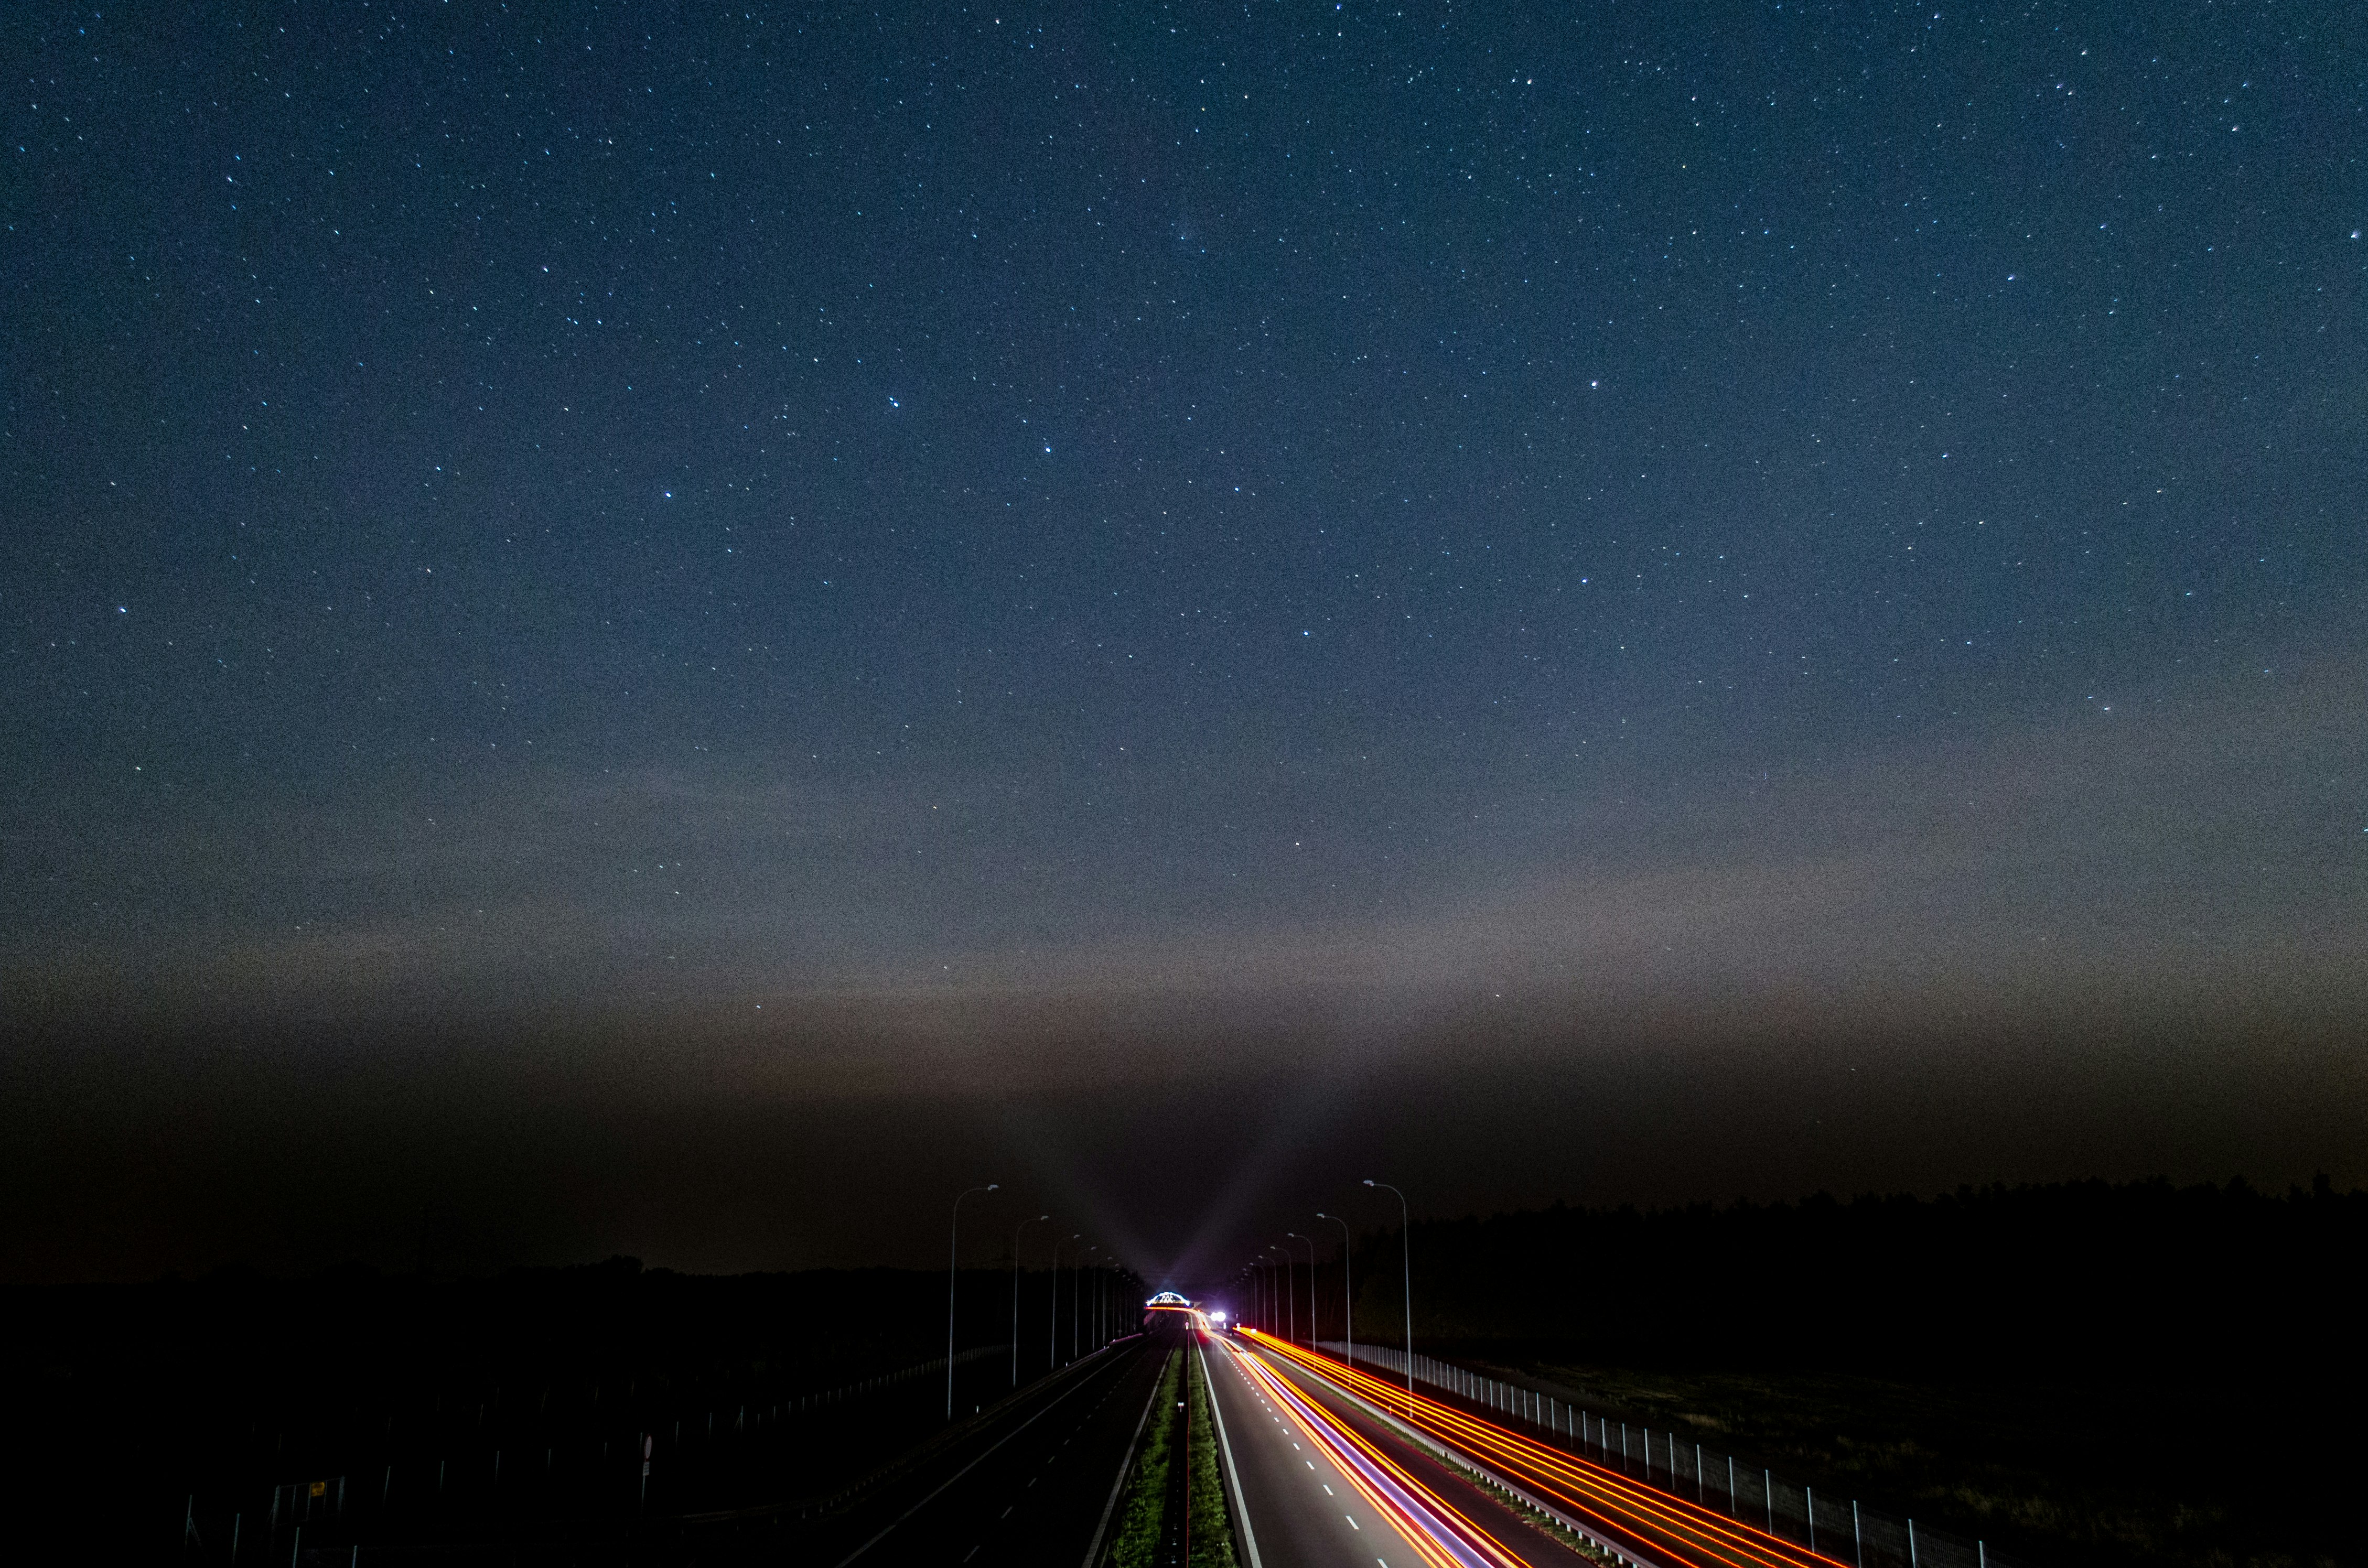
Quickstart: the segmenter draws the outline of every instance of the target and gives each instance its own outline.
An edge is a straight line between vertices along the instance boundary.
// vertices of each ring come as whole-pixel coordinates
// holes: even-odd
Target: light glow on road
[[[1317,1445],[1378,1515],[1386,1519],[1429,1568],[1522,1568],[1518,1559],[1510,1556],[1480,1528],[1365,1439],[1312,1403],[1253,1356],[1236,1348],[1232,1358],[1312,1442]],[[1345,1516],[1352,1528],[1361,1529],[1352,1516]]]
[[[1568,1512],[1672,1561],[1702,1568],[1853,1568],[1850,1564],[1632,1480],[1613,1471],[1435,1401],[1407,1393],[1403,1385],[1373,1378],[1329,1357],[1298,1347],[1257,1330],[1244,1329],[1243,1336],[1397,1417],[1419,1431],[1457,1448]]]

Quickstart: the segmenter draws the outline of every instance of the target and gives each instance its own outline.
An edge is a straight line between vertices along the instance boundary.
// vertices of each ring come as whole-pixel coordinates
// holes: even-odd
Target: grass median
[[[1154,1397],[1153,1417],[1125,1491],[1109,1560],[1113,1568],[1145,1568],[1171,1559],[1166,1546],[1180,1547],[1187,1568],[1236,1568],[1208,1392],[1196,1355],[1182,1351],[1171,1353]]]
[[[1158,1557],[1171,1483],[1178,1387],[1182,1358],[1181,1351],[1170,1353],[1153,1401],[1152,1417],[1127,1485],[1109,1560],[1115,1568],[1150,1568]]]
[[[1186,1378],[1190,1392],[1188,1454],[1188,1568],[1236,1568],[1219,1462],[1216,1437],[1203,1362],[1198,1355],[1189,1356]]]

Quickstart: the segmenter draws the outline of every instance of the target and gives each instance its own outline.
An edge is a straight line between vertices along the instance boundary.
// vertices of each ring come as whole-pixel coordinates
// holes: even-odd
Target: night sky
[[[1230,1267],[1235,1251],[1392,1177],[1428,1212],[2103,1175],[2368,1180],[2368,14],[2350,4],[860,6],[406,4],[6,10],[0,205],[0,1059],[12,1278],[139,1277],[222,1261],[485,1267],[624,1252],[698,1269],[940,1258],[950,1193],[999,1179],[982,1221],[1053,1205],[1152,1275]]]

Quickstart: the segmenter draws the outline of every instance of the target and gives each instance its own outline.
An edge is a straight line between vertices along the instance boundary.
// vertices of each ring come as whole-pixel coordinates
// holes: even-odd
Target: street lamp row
[[[1271,1296],[1260,1292],[1271,1290],[1271,1283],[1264,1279],[1260,1270],[1267,1255],[1280,1251],[1285,1262],[1282,1316],[1286,1338],[1295,1338],[1295,1288],[1292,1278],[1296,1259],[1287,1251],[1270,1244],[1246,1267],[1254,1291],[1254,1311],[1270,1326],[1277,1316]],[[1402,1190],[1388,1183],[1365,1178],[1362,1185],[1390,1191],[1399,1198],[1401,1208],[1402,1258],[1406,1338],[1406,1374],[1408,1392],[1412,1394],[1414,1363],[1411,1301],[1410,1209]],[[1342,1225],[1343,1234],[1344,1336],[1349,1362],[1353,1363],[1353,1290],[1350,1276],[1351,1231],[1345,1218],[1318,1210],[1315,1217]],[[1316,1247],[1312,1239],[1299,1233],[1285,1232],[1286,1237],[1304,1242],[1309,1247],[1310,1348],[1315,1347]]]
[[[999,1190],[999,1184],[992,1183],[965,1189],[954,1199],[950,1244],[946,1416],[952,1420],[959,1243],[959,1219],[962,1203],[971,1195]],[[1050,1219],[1049,1213],[1022,1220],[1014,1232],[1011,1381],[1016,1389],[1018,1381],[1020,1237],[1027,1225]],[[1101,1248],[1090,1243],[1076,1257],[1072,1284],[1072,1360],[1081,1350],[1082,1277],[1085,1258]],[[1060,1250],[1070,1242],[1082,1240],[1082,1233],[1054,1241],[1052,1288],[1048,1314],[1048,1361],[1057,1361],[1057,1295]],[[1098,1272],[1096,1281],[1097,1335],[1104,1331],[1103,1282]]]
[[[999,1190],[999,1183],[967,1188],[954,1199],[950,1244],[946,1415],[952,1420],[960,1212],[962,1202],[973,1194]],[[1393,1185],[1368,1178],[1362,1185],[1389,1191],[1400,1199],[1403,1278],[1406,1344],[1406,1369],[1409,1394],[1413,1392],[1414,1364],[1411,1297],[1410,1208],[1403,1191]],[[1349,1362],[1353,1364],[1353,1290],[1350,1278],[1351,1232],[1344,1218],[1317,1211],[1315,1217],[1343,1225],[1344,1335]],[[1051,1219],[1049,1213],[1022,1220],[1014,1232],[1011,1381],[1015,1389],[1018,1381],[1020,1239],[1027,1225]],[[1057,1300],[1060,1251],[1069,1242],[1082,1241],[1081,1232],[1054,1241],[1048,1330],[1048,1363],[1058,1359]],[[1072,1361],[1080,1354],[1082,1329],[1082,1277],[1086,1258],[1101,1248],[1089,1243],[1078,1256],[1072,1283]],[[1280,1251],[1285,1264],[1283,1315],[1286,1337],[1296,1338],[1295,1256],[1269,1244],[1259,1256]],[[1309,1246],[1309,1346],[1315,1346],[1317,1314],[1315,1301],[1316,1245],[1309,1236],[1288,1231],[1285,1237],[1304,1242]],[[1100,1296],[1103,1281],[1097,1275],[1097,1334],[1103,1328]],[[1258,1312],[1270,1324],[1274,1318],[1268,1303],[1261,1301]],[[1256,1259],[1251,1266],[1254,1290],[1258,1283]]]

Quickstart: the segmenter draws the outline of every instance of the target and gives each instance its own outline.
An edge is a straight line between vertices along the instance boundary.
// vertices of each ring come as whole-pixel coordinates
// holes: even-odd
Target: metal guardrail
[[[1744,1464],[1732,1454],[1710,1452],[1700,1442],[1681,1441],[1676,1432],[1612,1420],[1536,1388],[1487,1376],[1451,1362],[1417,1354],[1413,1359],[1413,1379],[1488,1411],[1497,1417],[1533,1426],[1578,1456],[1701,1506],[1713,1507],[1854,1568],[2032,1568],[2027,1562],[1988,1551],[1986,1542],[1918,1524],[1913,1518],[1867,1507],[1854,1499],[1817,1498],[1813,1487],[1787,1482],[1764,1466]],[[1355,1349],[1356,1363],[1406,1376],[1406,1351],[1360,1344]],[[1319,1347],[1337,1358],[1346,1354],[1342,1341],[1322,1341]]]

